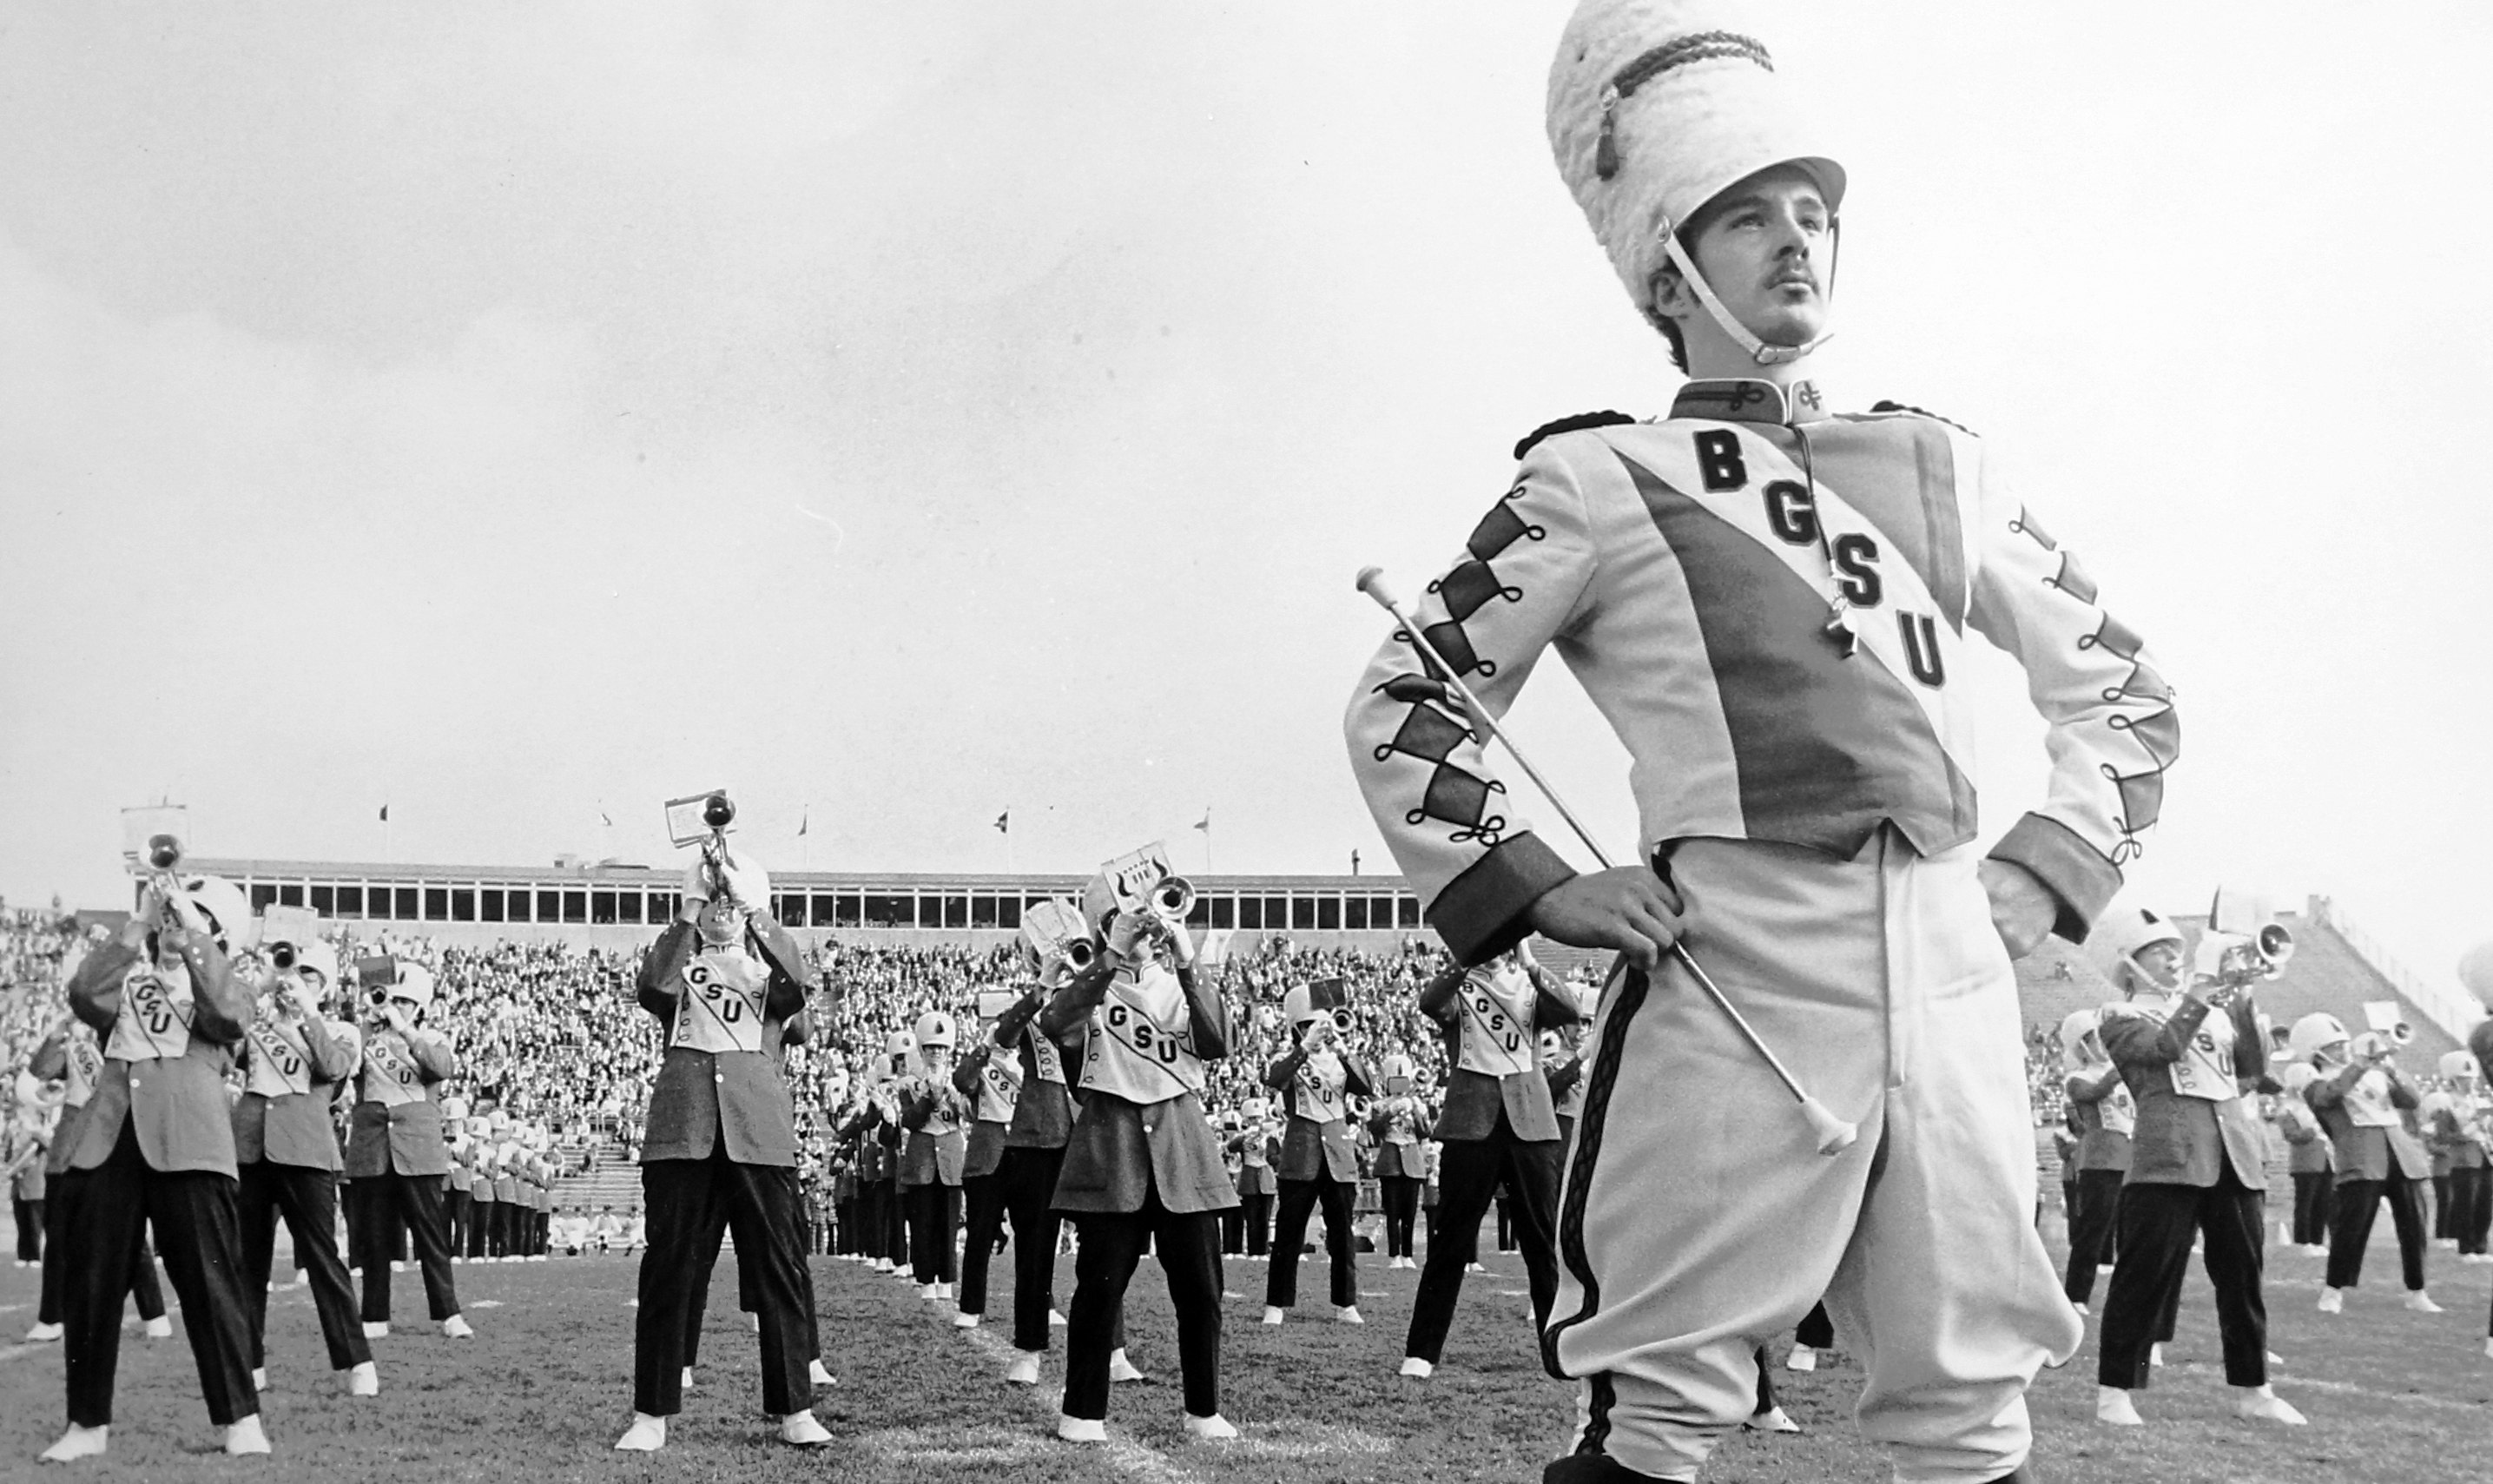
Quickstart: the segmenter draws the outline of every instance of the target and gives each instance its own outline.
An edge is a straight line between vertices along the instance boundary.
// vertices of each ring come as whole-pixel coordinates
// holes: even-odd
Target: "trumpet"
[[[1095,942],[1087,938],[1073,938],[1065,943],[1061,952],[1062,960],[1072,973],[1079,974],[1089,972],[1098,957],[1099,950]]]
[[[171,904],[180,897],[178,871],[185,852],[179,837],[172,834],[160,833],[149,837],[146,853],[147,870],[142,873],[158,896],[160,917],[168,922],[172,921]]]
[[[1154,913],[1171,924],[1183,924],[1189,915],[1196,897],[1196,891],[1186,877],[1172,875],[1163,878],[1152,888],[1146,900]]]
[[[717,901],[739,910],[749,910],[750,904],[743,903],[736,895],[728,874],[725,834],[736,814],[736,806],[725,793],[711,794],[704,804],[703,821],[711,830],[711,836],[701,847]]]

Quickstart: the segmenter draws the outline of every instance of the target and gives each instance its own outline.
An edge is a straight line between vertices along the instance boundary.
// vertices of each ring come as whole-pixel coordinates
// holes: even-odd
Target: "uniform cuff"
[[[1425,920],[1438,932],[1457,960],[1467,966],[1479,965],[1511,949],[1531,931],[1525,915],[1539,897],[1578,874],[1528,831],[1504,839],[1445,887],[1427,906]]]
[[[1991,858],[2018,865],[2034,875],[2052,894],[2057,906],[2054,933],[2072,943],[2082,943],[2122,883],[2118,867],[2062,824],[2036,813],[2022,817],[1990,852]]]

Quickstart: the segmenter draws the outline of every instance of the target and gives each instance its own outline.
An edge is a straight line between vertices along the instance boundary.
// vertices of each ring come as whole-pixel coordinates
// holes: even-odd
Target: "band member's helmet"
[[[2289,1034],[2289,1045],[2298,1057],[2307,1059],[2331,1046],[2343,1048],[2350,1039],[2344,1024],[2335,1016],[2325,1013],[2313,1013],[2297,1019]]]
[[[180,881],[180,890],[203,920],[209,934],[226,953],[235,953],[254,946],[257,924],[250,911],[247,897],[241,888],[226,879],[207,876],[193,876]]]
[[[2100,1030],[2101,1012],[2093,1009],[2082,1009],[2065,1015],[2058,1028],[2058,1039],[2065,1061],[2073,1065],[2088,1060],[2084,1047],[2085,1042]]]
[[[2439,1073],[2445,1079],[2461,1080],[2473,1078],[2478,1071],[2476,1059],[2472,1052],[2464,1049],[2457,1049],[2445,1053],[2439,1060]]]
[[[430,1007],[436,996],[435,977],[432,971],[421,964],[402,960],[399,964],[396,981],[385,988],[389,999],[410,1001],[420,1010]]]
[[[339,967],[337,950],[324,940],[315,939],[309,942],[294,944],[294,971],[299,975],[317,974],[324,988],[333,988],[337,986]]]
[[[921,1050],[941,1048],[949,1052],[956,1044],[957,1027],[953,1017],[947,1013],[935,1011],[921,1015],[916,1020],[914,1028],[916,1047]]]
[[[1391,1096],[1405,1096],[1410,1092],[1414,1074],[1414,1063],[1408,1055],[1396,1051],[1383,1058],[1379,1071],[1385,1092]]]
[[[2131,905],[2117,904],[2096,923],[2088,935],[2088,946],[2097,956],[2106,974],[2117,979],[2119,967],[2132,963],[2141,952],[2157,943],[2172,943],[2177,949],[2184,946],[2185,939],[2179,928],[2153,909]]]

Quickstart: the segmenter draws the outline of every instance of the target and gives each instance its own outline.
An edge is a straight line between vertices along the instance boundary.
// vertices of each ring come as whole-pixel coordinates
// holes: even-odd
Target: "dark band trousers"
[[[962,1252],[958,1312],[978,1316],[984,1314],[989,1267],[1005,1218],[1005,1202],[1000,1166],[998,1171],[966,1179],[962,1188],[966,1227]]]
[[[490,1201],[476,1202],[471,1196],[467,1227],[465,1233],[464,1254],[471,1260],[481,1259],[489,1256],[490,1236],[499,1202]]]
[[[689,1291],[696,1277],[706,1280],[718,1249],[722,1227],[733,1231],[740,1265],[749,1265],[759,1319],[764,1404],[772,1416],[786,1416],[810,1401],[808,1321],[802,1311],[810,1287],[799,1254],[803,1237],[796,1172],[792,1167],[737,1164],[717,1147],[707,1160],[654,1160],[642,1164],[648,1244],[639,1271],[634,1408],[650,1416],[671,1416],[681,1409],[680,1372],[690,1361],[687,1329],[706,1297]]]
[[[932,1183],[907,1188],[903,1193],[909,1227],[908,1238],[915,1279],[920,1285],[956,1281],[958,1264],[953,1237],[961,1223],[963,1196],[962,1187]]]
[[[335,1173],[326,1169],[280,1165],[262,1161],[240,1166],[237,1200],[243,1268],[241,1279],[250,1317],[250,1363],[255,1370],[265,1365],[265,1327],[276,1225],[281,1212],[291,1236],[296,1259],[308,1277],[333,1371],[347,1369],[373,1358],[358,1319],[355,1295],[335,1239],[337,1186]]]
[[[2228,1384],[2250,1387],[2267,1383],[2267,1323],[2263,1292],[2265,1212],[2263,1195],[2228,1178],[2211,1187],[2133,1183],[2124,1189],[2119,1205],[2119,1252],[2103,1311],[2098,1383],[2130,1391],[2148,1386],[2151,1348],[2170,1324],[2169,1314],[2180,1287],[2196,1235],[2204,1241],[2205,1266],[2213,1287]]]
[[[2493,1227],[2493,1167],[2455,1167],[2450,1173],[2452,1232],[2461,1255],[2480,1255],[2487,1251],[2488,1227]]]
[[[75,1257],[66,1269],[62,1293],[68,1419],[78,1426],[103,1427],[111,1421],[123,1303],[145,1226],[151,1223],[164,1240],[162,1258],[183,1307],[186,1329],[211,1421],[222,1428],[259,1410],[251,1378],[249,1323],[241,1281],[235,1179],[213,1171],[160,1172],[146,1166],[132,1127],[127,1122],[111,1156],[94,1169],[66,1172],[51,1196],[66,1206],[61,1237]]]
[[[1178,1214],[1165,1211],[1155,1187],[1146,1193],[1143,1207],[1132,1213],[1070,1213],[1077,1231],[1076,1286],[1068,1320],[1067,1354],[1063,1412],[1081,1419],[1105,1419],[1111,1352],[1122,1346],[1123,1298],[1147,1243],[1153,1245],[1164,1272],[1176,1318],[1185,1411],[1205,1418],[1218,1413],[1222,1283],[1216,1211]]]
[[[432,1319],[440,1321],[460,1313],[443,1227],[441,1202],[444,1176],[390,1172],[354,1179],[347,1201],[350,1229],[360,1233],[363,1256],[361,1318],[367,1322],[387,1322],[391,1317],[391,1252],[397,1248],[401,1227],[411,1238],[421,1269]]]
[[[38,1321],[48,1324],[64,1323],[62,1292],[70,1255],[62,1237],[67,1209],[59,1197],[56,1180],[53,1195],[46,1202],[45,1234],[46,1253],[42,1271]],[[166,1313],[152,1248],[143,1236],[133,1256],[125,1291],[134,1297],[139,1318],[150,1322]]]
[[[1817,1349],[1832,1348],[1835,1344],[1835,1336],[1830,1317],[1821,1299],[1804,1317],[1795,1330],[1794,1344]]]
[[[1435,1364],[1440,1359],[1483,1217],[1501,1182],[1507,1190],[1526,1267],[1536,1332],[1547,1324],[1558,1282],[1553,1237],[1561,1143],[1517,1140],[1502,1110],[1488,1139],[1452,1140],[1441,1144],[1437,1223],[1415,1299],[1404,1353]]]
[[[2451,1174],[2446,1171],[2430,1177],[2433,1194],[2434,1212],[2431,1235],[2436,1240],[2454,1240],[2456,1234],[2452,1222]]]
[[[472,1208],[472,1197],[466,1190],[445,1189],[443,1203],[445,1240],[448,1252],[455,1257],[465,1255]]]
[[[2387,1180],[2339,1180],[2334,1187],[2332,1227],[2325,1281],[2329,1287],[2350,1288],[2358,1284],[2365,1251],[2381,1200],[2388,1199],[2398,1242],[2405,1287],[2412,1291],[2425,1287],[2426,1228],[2421,1208],[2423,1181],[2393,1177]]]
[[[23,1262],[39,1262],[43,1257],[45,1200],[28,1201],[13,1197],[13,1214],[16,1235],[16,1259]]]
[[[2333,1172],[2324,1170],[2294,1173],[2295,1208],[2292,1227],[2294,1244],[2303,1246],[2319,1246],[2327,1244],[2333,1203]]]
[[[1277,1219],[1269,1266],[1266,1305],[1286,1309],[1296,1305],[1299,1262],[1311,1214],[1321,1205],[1325,1230],[1325,1247],[1330,1261],[1330,1298],[1337,1307],[1354,1306],[1359,1298],[1351,1214],[1356,1188],[1322,1171],[1314,1180],[1279,1180]]]
[[[1268,1193],[1242,1194],[1239,1211],[1245,1229],[1245,1252],[1249,1256],[1265,1256],[1269,1254],[1274,1197]]]
[[[1385,1228],[1388,1257],[1409,1257],[1414,1256],[1414,1238],[1419,1199],[1425,1180],[1407,1176],[1380,1177],[1380,1200]]]
[[[2064,1283],[2065,1295],[2074,1306],[2089,1303],[2099,1265],[2115,1260],[2115,1239],[2125,1172],[2115,1169],[2088,1169],[2079,1171],[2076,1203],[2071,1209],[2069,1253]]]
[[[997,1175],[1011,1227],[1014,1275],[1013,1345],[1018,1351],[1042,1352],[1049,1348],[1049,1315],[1054,1305],[1053,1287],[1056,1252],[1063,1218],[1050,1206],[1064,1157],[1064,1148],[1010,1147],[1005,1148]]]

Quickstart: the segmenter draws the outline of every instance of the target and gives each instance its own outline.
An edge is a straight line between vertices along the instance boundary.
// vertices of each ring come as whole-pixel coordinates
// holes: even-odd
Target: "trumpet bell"
[[[724,793],[710,795],[704,804],[703,813],[704,823],[713,831],[724,829],[735,820],[736,812],[736,805]]]
[[[1096,959],[1098,951],[1093,943],[1086,939],[1072,939],[1066,943],[1063,950],[1063,956],[1068,967],[1077,973],[1090,971]]]
[[[2267,977],[2275,978],[2295,954],[2296,947],[2292,932],[2280,924],[2270,923],[2263,925],[2253,937],[2254,948],[2267,966]]]
[[[158,833],[151,836],[148,842],[147,858],[151,866],[158,870],[168,871],[177,868],[183,855],[183,848],[178,838],[170,833]]]
[[[1189,915],[1196,896],[1195,890],[1187,879],[1181,876],[1170,876],[1164,878],[1153,888],[1150,897],[1151,906],[1158,916],[1181,923]]]

